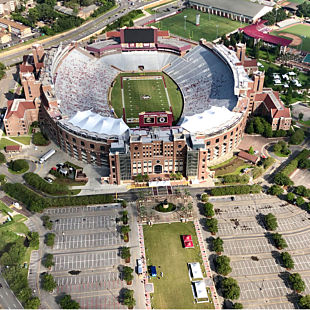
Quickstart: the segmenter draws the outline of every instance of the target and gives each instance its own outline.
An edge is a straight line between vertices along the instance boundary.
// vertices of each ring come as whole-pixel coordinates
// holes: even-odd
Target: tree
[[[305,138],[305,134],[303,130],[301,129],[297,129],[291,136],[289,142],[290,144],[297,145],[303,142]]]
[[[18,160],[10,161],[9,164],[10,165],[8,165],[11,170],[15,172],[27,172],[25,171],[29,170],[29,165],[27,161],[23,159],[16,159]]]
[[[27,300],[24,304],[25,309],[38,309],[40,305],[40,299],[37,297],[31,297],[31,298]]]
[[[290,275],[288,279],[292,287],[292,289],[298,293],[303,292],[305,289],[306,288],[305,283],[302,279],[299,273],[294,273]]]
[[[13,266],[14,265],[19,265],[24,261],[24,257],[26,252],[26,248],[24,245],[24,240],[23,238],[19,238],[15,243],[11,244],[10,248],[2,255],[0,261],[1,265]]]
[[[210,218],[214,216],[215,215],[213,207],[213,204],[209,202],[206,202],[204,206],[204,212],[206,217]]]
[[[268,189],[267,193],[273,195],[279,196],[279,195],[283,194],[284,191],[283,188],[278,185],[273,185]]]
[[[271,213],[268,214],[264,216],[264,220],[267,230],[272,230],[272,231],[276,230],[278,226],[276,217]]]
[[[305,202],[305,201],[302,197],[298,196],[300,197],[297,197],[296,201],[296,205],[298,206],[302,206]]]
[[[240,288],[236,280],[232,278],[224,278],[221,282],[221,288],[223,295],[223,297],[227,299],[234,300],[239,299],[240,295]]]
[[[212,235],[215,235],[218,231],[218,223],[217,219],[213,218],[206,220],[206,224],[208,228]]]
[[[254,150],[252,146],[251,146],[248,151],[249,154],[254,155]]]
[[[230,259],[229,257],[224,255],[225,256],[219,256],[217,257],[215,262],[216,270],[218,274],[226,276],[227,275],[230,273],[231,273],[232,269],[230,265]]]
[[[126,263],[129,263],[130,261],[131,254],[130,252],[130,248],[128,247],[122,247],[121,250],[121,258],[125,260]]]
[[[45,255],[42,261],[43,266],[47,268],[49,268],[53,266],[54,266],[53,255],[54,254],[49,254],[49,253]]]
[[[208,202],[209,196],[206,194],[202,194],[201,196],[201,200],[204,202]]]
[[[298,118],[300,120],[302,120],[304,116],[304,114],[303,113],[299,113]]]
[[[5,155],[1,152],[0,153],[0,164],[5,163],[6,163],[6,159]]]
[[[39,233],[37,232],[30,232],[27,234],[27,238],[29,243],[29,247],[36,248],[36,250],[39,246]]]
[[[280,172],[276,174],[274,178],[274,182],[278,185],[288,186],[289,185],[293,185],[293,181],[291,181],[289,177],[283,173],[281,172]]]
[[[222,255],[220,254],[224,251],[223,244],[224,243],[223,240],[219,237],[216,238],[212,240],[212,245],[213,251],[215,251],[218,255]]]
[[[298,302],[299,307],[305,309],[310,309],[310,295],[304,295],[306,296],[301,296]]]
[[[280,250],[286,248],[287,246],[287,244],[285,240],[282,236],[282,235],[278,233],[275,233],[271,235],[271,237],[277,249],[278,248]]]
[[[43,226],[50,230],[52,229],[53,225],[54,224],[50,221],[50,217],[48,215],[44,215],[41,217],[42,223],[43,221]]]
[[[289,202],[292,203],[295,201],[296,197],[294,194],[294,193],[289,192],[286,197]]]
[[[131,267],[125,266],[123,268],[123,278],[127,283],[127,285],[131,285],[133,278],[133,269]]]
[[[60,298],[59,303],[62,309],[80,309],[80,304],[74,300],[72,299],[70,295],[65,295]]]
[[[235,309],[243,309],[243,304],[241,303],[234,303],[232,308]]]
[[[126,289],[123,296],[123,304],[125,305],[130,309],[131,309],[135,306],[136,302],[134,296],[134,291],[132,290]]]
[[[281,257],[284,267],[288,269],[289,270],[294,268],[294,262],[291,256],[288,252],[282,252],[281,255]]]
[[[33,144],[34,144],[38,146],[44,146],[49,144],[49,141],[47,137],[45,136],[40,132],[37,132],[33,134],[32,140]]]
[[[129,225],[123,225],[121,228],[121,233],[123,234],[124,240],[125,242],[129,242],[129,233],[131,230]]]
[[[52,247],[54,245],[55,239],[55,234],[53,233],[47,233],[45,236],[45,244],[48,246]]]
[[[50,274],[44,274],[42,278],[42,289],[47,290],[45,291],[52,292],[57,286],[57,285],[52,275]]]

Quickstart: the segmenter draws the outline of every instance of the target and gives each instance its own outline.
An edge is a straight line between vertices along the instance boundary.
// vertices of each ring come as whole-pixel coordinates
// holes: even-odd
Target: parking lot
[[[119,291],[124,286],[124,282],[120,279],[120,273],[118,267],[121,262],[119,254],[119,248],[124,245],[123,241],[117,227],[117,223],[116,219],[120,217],[120,211],[122,211],[120,204],[110,204],[112,205],[90,206],[84,206],[48,209],[45,212],[53,223],[53,231],[56,236],[52,252],[54,256],[54,265],[51,272],[55,278],[57,284],[57,288],[55,294],[67,293],[80,303],[81,308],[102,308],[106,306],[110,308],[124,308],[118,301]]]
[[[57,232],[61,231],[65,231],[72,230],[70,231],[78,230],[103,229],[116,230],[116,219],[115,215],[106,216],[102,215],[95,216],[90,216],[72,217],[60,218],[54,221],[54,230]]]
[[[61,249],[61,250],[65,249],[90,248],[102,247],[109,246],[107,247],[119,246],[123,243],[120,234],[117,232],[103,232],[101,233],[96,233],[73,235],[69,235],[57,236],[54,247],[55,250]]]
[[[307,169],[298,169],[292,174],[291,178],[295,185],[296,186],[302,185],[308,187],[306,188],[310,188],[310,171]]]
[[[294,308],[296,301],[296,297],[288,298],[293,292],[287,282],[288,271],[281,264],[280,253],[272,243],[264,226],[262,214],[272,213],[277,217],[278,227],[277,232],[281,233],[289,246],[284,250],[291,254],[296,267],[290,272],[299,272],[307,286],[306,293],[310,293],[310,252],[309,248],[310,238],[309,232],[310,226],[310,215],[300,208],[278,199],[264,194],[258,195],[242,195],[234,199],[220,198],[212,199],[219,224],[218,236],[224,240],[224,254],[230,257],[232,270],[229,275],[237,280],[241,290],[240,301],[246,308],[267,308],[281,309]]]

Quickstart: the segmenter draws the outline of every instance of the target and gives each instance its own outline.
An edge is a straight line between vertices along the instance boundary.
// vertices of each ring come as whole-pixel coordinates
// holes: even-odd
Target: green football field
[[[198,41],[202,38],[204,38],[208,41],[212,41],[216,39],[217,35],[219,37],[247,24],[244,23],[242,24],[238,21],[231,20],[227,18],[222,17],[205,13],[192,9],[186,9],[181,13],[164,19],[158,22],[151,25],[159,28],[163,30],[168,30],[172,33],[179,36],[189,38]],[[196,26],[195,22],[196,18],[196,14],[200,14],[200,25]],[[186,16],[186,31],[184,28],[184,16]]]
[[[151,112],[170,111],[167,95],[163,80],[161,79],[143,80],[145,79],[133,80],[135,79],[126,80],[126,78],[131,77],[151,76],[164,77],[167,90],[175,121],[179,119],[181,115],[183,107],[183,101],[181,93],[174,81],[162,72],[148,72],[146,73],[121,73],[116,79],[111,92],[111,103],[117,116],[119,117],[123,117],[123,108],[122,95],[121,78],[123,78],[123,88],[124,102],[126,118],[138,118],[138,114],[141,112]],[[149,99],[143,99],[143,96],[149,96]]]
[[[159,75],[160,79],[153,78],[155,79],[146,80],[142,79],[134,80],[130,78],[123,78],[123,84],[124,98],[126,118],[137,118],[140,112],[144,112],[169,111],[169,107],[168,100],[165,90],[164,84],[162,79]]]
[[[300,37],[302,40],[302,44],[298,45],[300,46],[295,46],[295,48],[305,51],[306,51],[310,52],[310,25],[302,24],[297,24],[299,25],[294,25],[291,27],[284,29],[280,29],[277,31],[273,31],[271,34],[282,37],[285,37],[285,35],[279,35],[279,33],[288,33],[293,34]]]

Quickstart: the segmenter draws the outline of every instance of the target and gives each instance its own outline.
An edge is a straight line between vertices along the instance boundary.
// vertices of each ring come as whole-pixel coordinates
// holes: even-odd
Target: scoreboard
[[[140,113],[139,114],[139,126],[142,127],[150,127],[157,126],[155,127],[162,126],[172,126],[173,117],[172,112],[142,112]]]

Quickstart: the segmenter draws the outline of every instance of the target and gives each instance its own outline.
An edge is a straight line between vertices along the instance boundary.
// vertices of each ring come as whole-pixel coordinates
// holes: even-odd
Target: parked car
[[[142,274],[143,272],[142,264],[142,260],[141,259],[137,259],[137,271],[138,275]]]

